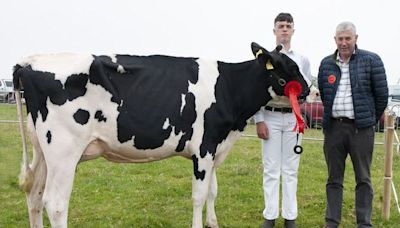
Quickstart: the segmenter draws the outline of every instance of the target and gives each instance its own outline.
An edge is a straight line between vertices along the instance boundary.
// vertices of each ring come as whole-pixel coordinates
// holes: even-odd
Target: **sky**
[[[308,57],[310,61],[312,75],[317,77],[319,64],[323,57],[333,53],[336,48],[334,38],[336,25],[344,21],[351,21],[356,25],[358,36],[358,47],[377,53],[383,59],[389,84],[397,84],[400,80],[400,63],[398,58],[400,49],[397,45],[400,40],[400,24],[399,11],[394,0],[287,0],[283,1],[249,0],[120,0],[1,0],[0,8],[0,78],[12,78],[12,67],[25,56],[41,53],[72,52],[96,54],[117,54],[148,55],[157,54],[187,57],[204,57],[231,63],[247,61],[254,58],[250,48],[251,42],[257,42],[268,50],[275,49],[275,37],[273,33],[273,20],[279,12],[291,12],[295,22],[295,31],[292,41],[292,49]]]

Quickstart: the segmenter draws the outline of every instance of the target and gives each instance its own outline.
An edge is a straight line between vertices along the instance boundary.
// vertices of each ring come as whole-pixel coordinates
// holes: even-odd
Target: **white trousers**
[[[282,207],[281,216],[285,219],[291,220],[296,219],[298,214],[297,207],[297,199],[296,195],[297,189],[297,176],[300,159],[300,155],[294,153],[294,147],[297,141],[299,146],[301,143],[301,135],[297,136],[297,133],[293,131],[296,124],[294,113],[288,113],[274,112],[267,110],[264,113],[264,119],[269,131],[269,139],[262,141],[263,179],[263,188],[264,192],[265,208],[263,211],[264,218],[269,220],[278,218],[279,214],[280,182],[280,178],[282,177]]]

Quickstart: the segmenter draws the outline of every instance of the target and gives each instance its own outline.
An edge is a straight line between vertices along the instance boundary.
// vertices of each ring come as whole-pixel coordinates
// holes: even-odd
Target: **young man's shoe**
[[[297,227],[295,221],[296,220],[289,220],[285,219],[284,226],[286,228],[295,228]]]
[[[275,225],[275,220],[271,220],[265,219],[263,224],[262,227],[263,228],[273,228]]]

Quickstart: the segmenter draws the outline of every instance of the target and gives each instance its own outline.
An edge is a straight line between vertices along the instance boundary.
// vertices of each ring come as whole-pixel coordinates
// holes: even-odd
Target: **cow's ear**
[[[251,45],[252,51],[255,57],[260,64],[260,65],[265,66],[266,70],[270,70],[274,69],[274,68],[271,62],[271,56],[269,52],[265,49],[256,43],[254,41]]]
[[[254,56],[257,56],[257,54],[261,49],[262,47],[258,44],[254,42],[251,43],[251,48]]]
[[[259,54],[263,54],[261,53],[267,54],[268,52],[267,50],[258,44],[254,42],[251,43],[251,48],[254,56],[257,58]]]

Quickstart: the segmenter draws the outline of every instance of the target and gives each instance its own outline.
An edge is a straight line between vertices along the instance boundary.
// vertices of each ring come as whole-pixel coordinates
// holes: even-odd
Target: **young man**
[[[343,183],[346,157],[350,155],[354,170],[356,183],[355,196],[357,227],[372,227],[371,220],[373,193],[370,174],[374,142],[374,127],[387,106],[388,96],[387,80],[383,63],[377,54],[359,49],[356,44],[358,36],[354,24],[350,22],[344,22],[337,25],[335,39],[337,50],[332,54],[323,59],[319,68],[318,83],[324,108],[323,124],[324,132],[324,152],[328,170],[328,176],[326,188],[327,203],[326,207],[325,226],[331,228],[338,227],[341,221],[341,213],[343,193]]]
[[[285,227],[290,228],[296,227],[295,220],[297,217],[297,199],[296,195],[297,189],[297,177],[300,155],[295,153],[293,149],[298,141],[297,137],[297,133],[293,131],[296,124],[296,120],[288,99],[278,102],[273,100],[268,103],[266,107],[257,112],[254,117],[256,124],[258,137],[262,139],[262,160],[264,169],[263,172],[263,185],[265,205],[263,212],[264,221],[263,228],[267,228],[274,227],[275,221],[279,215],[280,178],[282,177],[282,210],[281,214],[285,221]],[[308,59],[291,49],[291,39],[294,33],[294,26],[293,17],[288,13],[281,13],[274,19],[274,25],[273,32],[276,37],[276,45],[282,44],[284,46],[281,52],[285,54],[295,61],[299,67],[300,71],[311,86],[311,79],[310,64]]]

